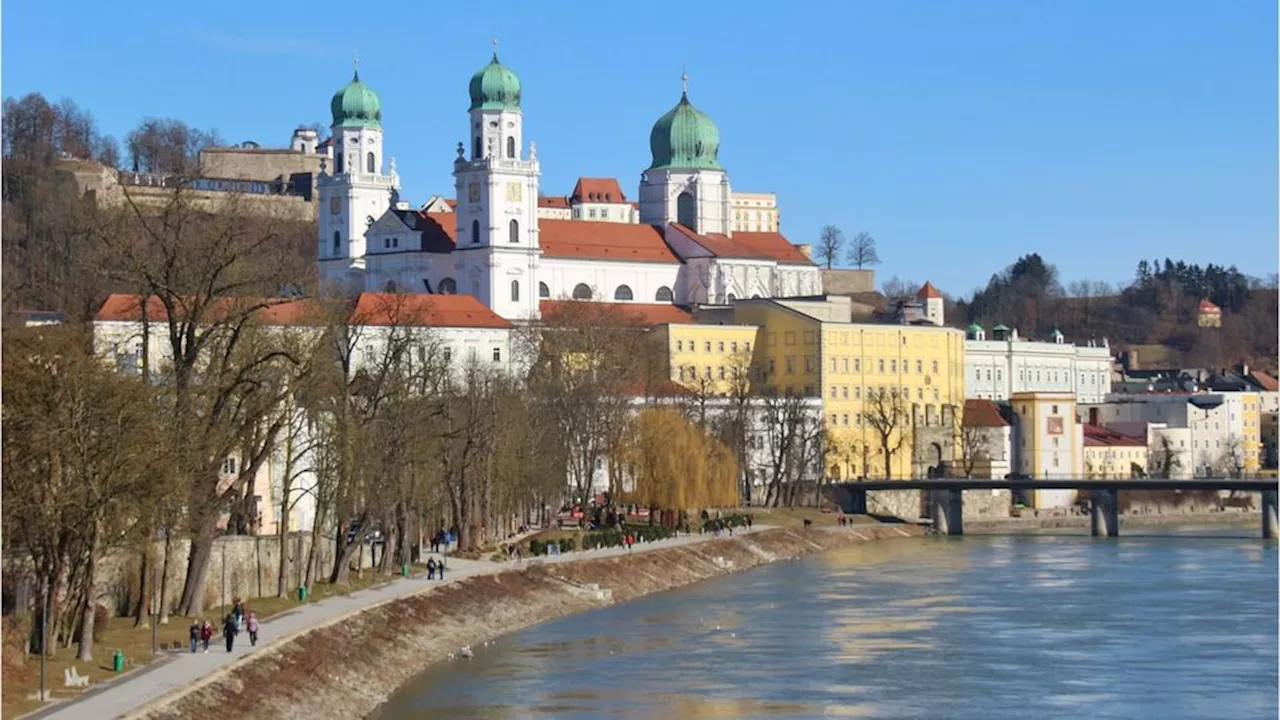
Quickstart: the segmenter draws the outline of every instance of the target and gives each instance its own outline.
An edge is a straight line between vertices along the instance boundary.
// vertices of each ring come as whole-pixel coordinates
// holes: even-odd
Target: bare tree
[[[991,429],[987,427],[968,424],[962,422],[959,426],[957,438],[959,442],[960,459],[965,478],[971,478],[976,468],[985,462],[989,468],[991,458]],[[962,413],[952,413],[957,416]]]
[[[866,266],[879,264],[880,260],[876,248],[876,239],[867,232],[863,231],[856,234],[850,243],[849,262],[857,268],[862,269]]]
[[[140,123],[138,127],[129,133],[127,141],[133,172],[139,172],[193,176],[199,174],[199,154],[202,149],[223,144],[216,131],[203,131],[190,127],[184,121],[168,118],[147,118]]]
[[[1238,435],[1232,434],[1227,438],[1220,456],[1214,464],[1215,470],[1229,477],[1236,478],[1244,477],[1246,469],[1246,456],[1241,439]]]
[[[920,286],[909,280],[904,280],[895,276],[883,282],[881,291],[890,307],[894,307],[896,304],[913,300]]]
[[[1153,478],[1169,479],[1182,467],[1181,455],[1167,436],[1161,435],[1159,441],[1158,447],[1150,453],[1148,461],[1148,471]]]
[[[892,479],[893,456],[907,445],[910,432],[911,417],[902,395],[897,387],[887,388],[883,386],[868,392],[861,418],[865,425],[873,430],[879,446],[878,450],[884,461],[884,478]]]
[[[822,473],[823,442],[825,435],[821,414],[812,412],[804,397],[767,391],[761,397],[761,435],[768,460],[764,469],[766,485],[764,506],[794,505],[801,486],[806,480],[818,481]]]
[[[816,250],[816,255],[819,262],[824,263],[829,270],[840,260],[845,239],[841,230],[836,225],[825,225],[821,231]]]

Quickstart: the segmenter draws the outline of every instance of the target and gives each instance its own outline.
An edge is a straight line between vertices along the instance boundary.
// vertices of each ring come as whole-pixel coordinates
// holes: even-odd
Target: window
[[[721,381],[725,379],[725,369],[722,365],[718,369],[718,377]]]
[[[607,219],[608,217],[608,210],[604,208],[600,209],[600,218],[603,219]]]
[[[335,231],[333,234],[333,253],[336,254],[340,253],[341,239],[341,235],[339,231]]]
[[[704,366],[704,377],[711,380],[712,374],[711,366]]]
[[[472,244],[480,242],[480,225],[478,220],[473,220],[471,227]]]
[[[655,295],[655,300],[658,302],[672,302],[673,296],[671,289],[665,286],[661,286],[657,291]]]
[[[794,373],[794,356],[788,356],[785,358],[786,362],[786,373],[790,374]]]
[[[498,347],[494,347],[492,353],[492,358],[494,362],[501,362],[501,349]]]
[[[519,243],[519,225],[518,220],[512,219],[509,224],[509,242],[514,244]]]
[[[677,350],[679,351],[683,351],[683,340],[677,340]]]
[[[919,374],[923,374],[923,364],[922,360],[916,360],[916,372]]]
[[[1057,405],[1052,405],[1051,408],[1051,414],[1056,415],[1058,414],[1059,410],[1059,406]]]
[[[691,192],[685,191],[680,194],[677,199],[677,222],[692,230],[697,231],[697,204]]]
[[[512,136],[508,136],[506,140],[507,158],[512,159],[516,158],[515,138]]]
[[[897,363],[896,359],[890,361],[890,372],[897,374]]]
[[[848,386],[844,386],[842,389],[842,395],[843,399],[849,399],[849,390]]]
[[[854,358],[854,372],[857,373],[861,372],[860,362],[860,358]]]
[[[615,300],[624,301],[629,301],[633,300],[633,293],[630,287],[624,284],[623,285],[619,285],[615,291],[614,298]]]
[[[975,369],[975,380],[980,381],[981,381],[982,378],[981,373],[981,369]]]
[[[545,282],[539,282],[539,298],[550,298],[550,293],[549,288]]]
[[[479,136],[475,136],[473,143],[473,150],[472,159],[479,159],[481,156],[481,139]]]
[[[232,457],[228,457],[222,465],[222,474],[227,475],[236,475],[237,463],[236,458]]]
[[[837,397],[837,387],[833,385],[830,390],[830,395],[831,399],[836,399]]]
[[[731,352],[736,353],[738,352],[738,344],[736,341],[732,341],[734,342],[731,342]]]
[[[344,156],[342,152],[336,153],[335,162],[336,173],[341,175],[344,171]]]
[[[588,212],[588,216],[591,220],[596,218],[596,211],[594,208],[590,208]]]
[[[939,361],[936,360],[932,361],[932,373],[937,374],[938,372],[938,362]]]
[[[751,350],[751,346],[750,342],[744,342],[743,348],[745,353],[746,352],[750,352]]]
[[[590,300],[592,297],[592,291],[588,286],[582,283],[578,283],[574,288],[572,294],[572,298],[576,300]]]
[[[711,342],[709,341],[705,341],[704,344],[704,348],[705,352],[710,353],[711,351]]]
[[[375,156],[373,152],[368,152],[366,158],[366,172],[373,175],[376,171],[375,164]]]
[[[989,382],[992,378],[991,371],[989,368],[986,372],[986,378]]]
[[[814,366],[813,357],[806,355],[805,358],[805,371],[808,373],[813,372]]]
[[[443,359],[445,363],[450,363],[452,356],[452,351],[450,347],[443,347]]]
[[[862,396],[862,390],[861,386],[855,386],[854,391],[855,400],[856,399],[860,400]]]
[[[882,359],[878,359],[878,373],[885,373],[885,361]]]
[[[514,279],[511,283],[511,302],[519,302],[520,298],[520,293],[519,282]]]
[[[846,412],[846,414],[842,414],[842,422],[843,426],[848,427],[849,425],[849,416]]]
[[[769,374],[774,374],[776,371],[776,364],[774,358],[769,358],[767,362],[767,370]]]
[[[725,345],[723,341],[719,341],[718,344],[718,352],[723,353],[725,349]]]

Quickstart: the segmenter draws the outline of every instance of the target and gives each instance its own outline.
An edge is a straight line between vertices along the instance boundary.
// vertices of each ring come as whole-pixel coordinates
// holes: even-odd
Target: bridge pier
[[[1118,491],[1114,489],[1102,489],[1090,491],[1091,534],[1096,537],[1115,537],[1119,535],[1119,528]]]
[[[1280,494],[1275,490],[1263,490],[1261,494],[1262,528],[1262,538],[1267,539],[1276,539],[1278,530],[1278,507],[1280,507]]]
[[[963,491],[959,489],[941,489],[929,491],[929,498],[934,529],[936,533],[944,535],[963,535]]]

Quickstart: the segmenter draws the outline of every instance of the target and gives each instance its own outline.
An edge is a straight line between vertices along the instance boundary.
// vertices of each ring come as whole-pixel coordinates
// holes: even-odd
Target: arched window
[[[481,159],[481,139],[478,135],[474,138],[473,149],[473,159]]]
[[[735,294],[731,293],[729,294],[728,295],[728,301],[731,302],[735,301],[737,299]]]
[[[629,286],[625,285],[619,285],[614,294],[614,300],[629,301],[633,300],[633,293]]]
[[[507,158],[512,159],[516,158],[515,138],[512,136],[508,136],[506,142]]]
[[[452,295],[457,293],[457,288],[455,280],[451,278],[443,278],[438,285],[438,290],[439,294],[448,294]]]
[[[375,156],[373,152],[368,152],[366,158],[366,172],[370,174],[374,174],[376,172],[375,167]]]
[[[333,254],[340,254],[341,244],[341,236],[340,231],[334,231],[333,238]]]
[[[539,298],[550,298],[550,291],[548,285],[543,282],[539,282]]]
[[[479,243],[480,239],[480,225],[478,220],[473,220],[471,228],[472,234],[472,243]]]
[[[520,295],[519,282],[514,279],[511,283],[511,302],[518,302],[520,299]]]
[[[673,299],[673,295],[671,289],[666,286],[662,286],[656,291],[655,300],[658,302],[671,302]]]
[[[509,224],[509,242],[514,244],[519,242],[519,225],[518,220],[512,219]]]
[[[336,153],[335,162],[336,174],[342,174],[344,171],[344,154],[341,152]]]
[[[580,283],[574,287],[572,294],[572,298],[576,300],[590,300],[592,297],[592,291],[588,285]]]
[[[696,232],[698,230],[697,223],[697,205],[692,193],[685,191],[678,196],[677,203],[677,221],[682,225]]]

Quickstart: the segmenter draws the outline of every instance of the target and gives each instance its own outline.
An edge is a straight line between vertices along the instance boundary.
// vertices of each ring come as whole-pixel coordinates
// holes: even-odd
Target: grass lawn
[[[64,671],[73,666],[78,674],[90,677],[89,689],[118,676],[112,671],[113,654],[117,649],[125,654],[125,672],[118,677],[127,677],[128,673],[153,662],[151,627],[133,627],[133,618],[112,618],[95,643],[93,662],[75,661],[77,646],[58,647],[46,663],[46,686],[54,699],[78,696],[85,689],[64,687]],[[41,703],[32,696],[38,695],[40,684],[40,658],[34,655],[23,657],[20,650],[7,640],[3,647],[3,689],[0,695],[0,717],[13,718],[40,709]],[[387,583],[391,578],[375,575],[367,569],[359,579],[353,571],[349,586],[334,586],[326,582],[316,583],[310,590],[309,603]],[[173,615],[168,624],[161,624],[157,633],[161,658],[166,657],[175,643],[181,652],[187,651],[191,618]],[[260,621],[301,606],[295,589],[288,598],[256,598],[246,602],[246,607],[255,612]],[[215,636],[211,642],[211,649],[222,642],[220,619],[231,611],[229,606],[207,608],[199,617],[208,619],[215,625]]]

